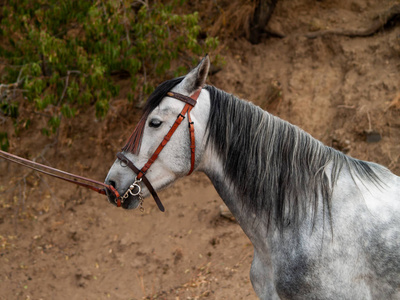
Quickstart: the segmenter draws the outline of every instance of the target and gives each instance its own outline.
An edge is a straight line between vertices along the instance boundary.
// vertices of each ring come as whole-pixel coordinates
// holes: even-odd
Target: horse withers
[[[272,115],[258,107],[205,83],[210,63],[206,56],[198,66],[185,76],[163,82],[150,96],[145,106],[143,116],[119,157],[110,169],[105,182],[116,188],[121,195],[126,194],[121,207],[132,209],[139,206],[142,198],[150,195],[149,189],[159,190],[168,186],[194,169],[206,174],[254,246],[254,255],[250,275],[253,287],[260,299],[400,299],[400,178],[381,165],[351,158],[336,150],[326,146],[297,127]],[[152,188],[143,187],[138,178],[145,175]],[[192,106],[185,111],[186,103],[183,99],[192,98],[197,93]],[[193,136],[188,128],[187,123],[193,124],[194,131]],[[141,187],[134,194],[132,182]],[[117,201],[111,193],[108,199],[113,203]],[[128,162],[138,167],[134,169],[126,167]],[[176,125],[178,118],[184,126]],[[173,95],[181,95],[181,100]]]

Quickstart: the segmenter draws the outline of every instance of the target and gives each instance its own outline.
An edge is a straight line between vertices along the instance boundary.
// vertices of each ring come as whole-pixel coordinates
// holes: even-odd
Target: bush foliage
[[[49,115],[48,127],[43,130],[46,134],[57,131],[62,117],[73,117],[77,110],[95,104],[97,118],[104,117],[108,110],[110,99],[119,94],[119,88],[110,77],[114,74],[124,74],[130,77],[132,89],[128,97],[132,102],[150,93],[154,88],[149,78],[161,79],[171,67],[171,62],[180,58],[198,56],[215,49],[218,45],[218,39],[210,37],[198,41],[200,30],[198,13],[184,14],[173,13],[182,1],[176,1],[166,4],[157,1],[149,5],[147,1],[111,0],[83,1],[77,0],[22,0],[18,1],[5,1],[1,11],[0,37],[3,41],[0,51],[0,55],[6,59],[7,65],[2,79],[3,87],[17,88],[23,92],[24,99],[38,111],[46,111]],[[0,100],[0,110],[5,115],[17,119],[19,103],[2,93]],[[187,70],[181,68],[176,71],[175,76]]]

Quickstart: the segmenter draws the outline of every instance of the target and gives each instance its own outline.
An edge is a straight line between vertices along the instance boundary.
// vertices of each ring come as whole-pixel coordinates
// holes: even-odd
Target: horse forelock
[[[149,97],[143,109],[143,112],[141,117],[135,128],[122,149],[122,151],[130,152],[134,154],[139,154],[145,126],[147,119],[150,114],[161,102],[168,92],[172,89],[184,79],[184,77],[179,77],[166,81],[160,84],[153,92]]]
[[[211,143],[222,161],[226,178],[236,190],[243,202],[242,207],[259,216],[267,217],[268,225],[273,219],[278,227],[282,228],[290,223],[295,226],[311,209],[315,217],[319,198],[323,198],[323,210],[329,220],[331,215],[331,204],[332,190],[342,169],[346,168],[358,178],[379,183],[376,165],[351,158],[338,151],[323,144],[301,129],[266,112],[260,108],[246,101],[241,100],[212,86],[205,87],[210,93],[210,115],[207,127],[208,134],[207,143]],[[326,171],[327,166],[332,166],[329,178]]]

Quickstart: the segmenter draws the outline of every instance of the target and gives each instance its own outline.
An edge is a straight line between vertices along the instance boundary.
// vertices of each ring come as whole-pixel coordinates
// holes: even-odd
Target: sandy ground
[[[152,199],[145,199],[145,212],[120,210],[109,205],[103,196],[31,172],[1,161],[0,190],[0,299],[256,299],[249,278],[249,271],[252,258],[252,245],[236,223],[220,216],[219,208],[222,202],[207,178],[201,174],[195,174],[182,180],[169,189],[160,193],[167,212],[159,213]],[[227,63],[221,71],[209,78],[209,83],[250,101],[299,126],[327,144],[355,157],[381,163],[400,176],[400,26],[394,22],[369,37],[350,37],[338,35],[327,35],[313,39],[306,38],[305,33],[323,30],[368,28],[374,18],[399,1],[329,1],[281,0],[269,25],[269,29],[286,34],[284,38],[266,37],[260,45],[252,45],[242,38],[233,38],[227,41],[223,52]],[[93,111],[81,113],[73,120],[64,120],[57,148],[48,146],[53,141],[38,133],[44,121],[39,119],[26,131],[16,137],[11,123],[4,123],[11,138],[11,152],[75,173],[103,180],[118,151],[139,117],[127,100],[122,97],[112,101],[110,111],[105,120],[96,122]]]

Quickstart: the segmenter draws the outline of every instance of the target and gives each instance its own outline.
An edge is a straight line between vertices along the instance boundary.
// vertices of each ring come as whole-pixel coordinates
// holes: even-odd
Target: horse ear
[[[187,74],[182,82],[182,85],[188,94],[191,94],[198,89],[204,86],[209,70],[210,66],[210,62],[209,57],[207,54],[201,61],[198,65],[197,67],[192,70]]]

